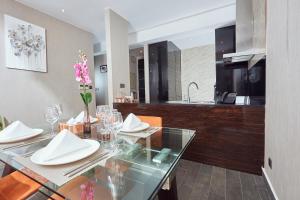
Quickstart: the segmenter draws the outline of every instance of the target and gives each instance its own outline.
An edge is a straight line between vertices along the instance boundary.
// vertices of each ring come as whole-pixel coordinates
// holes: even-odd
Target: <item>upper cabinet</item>
[[[236,32],[235,26],[230,26],[221,28],[215,30],[215,39],[216,57],[216,61],[223,61],[223,56],[224,54],[233,53],[236,51],[236,45],[235,30]]]

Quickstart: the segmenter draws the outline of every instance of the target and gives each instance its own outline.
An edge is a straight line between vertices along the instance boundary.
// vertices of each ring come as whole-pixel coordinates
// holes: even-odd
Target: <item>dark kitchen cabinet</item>
[[[139,89],[139,102],[141,103],[145,103],[145,86],[144,69],[144,59],[139,59],[138,62],[138,73]]]
[[[236,29],[235,26],[230,26],[221,28],[215,30],[215,40],[216,56],[216,60],[218,61],[222,61],[223,59],[223,54],[232,53],[234,53],[236,50],[236,38],[235,33]]]
[[[171,42],[167,41],[151,44],[149,46],[149,72],[150,98],[150,102],[153,103],[165,102],[171,100],[176,100],[176,98],[181,98],[181,84],[180,77],[181,69],[180,71],[181,65],[181,60],[180,62],[181,54],[180,49]]]
[[[230,26],[221,28],[215,30],[215,39],[216,61],[216,96],[221,96],[223,92],[235,92],[234,82],[234,78],[238,76],[243,74],[243,71],[248,69],[246,69],[237,71],[235,73],[232,67],[225,66],[223,62],[223,54],[232,53],[236,52],[235,35],[235,26]],[[242,80],[241,79],[237,82],[241,82]],[[241,68],[245,68],[246,66],[245,67],[241,66]]]

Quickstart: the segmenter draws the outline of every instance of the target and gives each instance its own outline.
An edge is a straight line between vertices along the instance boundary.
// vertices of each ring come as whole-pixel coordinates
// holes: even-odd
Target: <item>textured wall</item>
[[[187,98],[187,85],[193,81],[197,83],[199,87],[199,90],[196,90],[195,86],[191,86],[190,93],[191,101],[212,101],[214,98],[214,86],[216,81],[215,50],[215,44],[205,46],[182,50],[181,61],[181,68],[182,90],[182,98],[185,99]]]
[[[300,150],[300,106],[299,102],[300,92],[300,80],[299,76],[300,72],[300,62],[299,58],[300,46],[300,0],[269,0],[267,7],[267,51],[266,86],[266,114],[265,153],[265,165],[266,171],[280,200],[300,200],[300,158],[299,154]],[[267,157],[272,158],[273,164],[272,170],[268,166]]]
[[[86,52],[89,59],[89,63],[91,71],[92,80],[94,80],[94,68],[92,42],[92,35],[89,33],[42,13],[11,0],[0,0],[0,93],[0,113],[8,118],[8,120],[21,120],[30,125],[44,123],[44,113],[46,106],[54,103],[58,103],[62,104],[65,117],[69,117],[78,113],[83,109],[83,104],[79,94],[78,85],[74,78],[74,72],[73,65],[76,61],[78,57],[78,50],[81,49]],[[17,18],[33,23],[46,29],[47,47],[47,55],[48,73],[43,73],[10,69],[6,68],[5,64],[4,43],[4,14],[10,15]],[[92,110],[94,111],[94,102],[92,102]]]
[[[130,95],[130,76],[129,57],[128,34],[128,22],[122,17],[109,8],[105,10],[105,18],[106,40],[107,53],[108,81],[108,95],[109,103],[111,107],[113,102],[116,97],[126,96]],[[120,84],[124,84],[125,86],[124,88],[120,88]]]

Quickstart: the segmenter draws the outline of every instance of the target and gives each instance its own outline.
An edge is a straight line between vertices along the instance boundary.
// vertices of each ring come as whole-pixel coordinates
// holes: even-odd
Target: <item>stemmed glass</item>
[[[110,136],[110,145],[114,150],[116,146],[116,142],[117,134],[119,133],[122,127],[123,123],[123,119],[121,113],[117,112],[109,112],[102,118],[102,122],[105,129]]]
[[[116,147],[117,136],[121,129],[122,129],[123,123],[123,118],[121,113],[119,112],[112,112],[111,116],[112,130],[114,140],[112,142],[114,147]]]
[[[100,105],[102,106],[97,106],[96,115],[99,120],[104,120],[101,118],[105,117],[106,114],[110,112],[110,107],[107,105]]]
[[[54,132],[54,126],[56,122],[58,122],[60,115],[58,110],[56,106],[50,106],[46,108],[45,117],[46,121],[51,125],[51,133],[52,135],[56,134]]]
[[[59,118],[60,120],[63,113],[62,105],[60,104],[54,104],[54,106],[57,110],[59,115]]]
[[[123,118],[121,113],[119,112],[113,112],[112,115],[112,120],[113,126],[115,130],[116,134],[118,134],[122,128],[123,124]]]

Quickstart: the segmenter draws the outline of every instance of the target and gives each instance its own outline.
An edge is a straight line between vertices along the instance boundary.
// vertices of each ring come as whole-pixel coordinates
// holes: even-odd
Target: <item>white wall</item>
[[[300,200],[300,158],[299,154],[300,150],[300,105],[299,101],[300,95],[300,61],[299,57],[300,53],[300,0],[269,0],[267,7],[267,51],[266,92],[266,111],[265,148],[265,169],[276,192],[280,200]],[[270,157],[274,163],[272,169],[269,169],[267,159]]]
[[[109,103],[111,106],[115,98],[126,95],[130,95],[130,77],[129,58],[128,35],[128,21],[110,9],[109,8],[105,10],[105,17],[106,39],[107,56],[108,76],[108,95]],[[120,84],[125,84],[125,88],[120,88]]]
[[[195,82],[199,85],[199,90],[196,89],[195,86],[191,86],[190,91],[190,95],[191,101],[214,101],[214,87],[216,80],[216,74],[215,51],[215,45],[214,44],[210,45],[203,46],[186,49],[181,50],[181,74],[182,92],[182,96],[183,100],[187,100],[187,87],[190,82]]]
[[[63,107],[64,117],[70,117],[80,112],[84,107],[79,94],[78,83],[75,81],[73,65],[76,61],[78,57],[78,50],[81,49],[87,54],[91,71],[90,76],[94,81],[94,70],[92,36],[91,34],[33,9],[11,0],[0,0],[0,93],[0,114],[6,116],[9,121],[20,120],[30,125],[45,123],[44,116],[45,107],[54,103],[60,103]],[[17,18],[33,23],[46,29],[47,47],[47,53],[48,73],[43,73],[10,69],[6,68],[5,63],[4,40],[4,14],[10,15]],[[95,100],[91,105],[92,113],[95,109]]]

